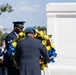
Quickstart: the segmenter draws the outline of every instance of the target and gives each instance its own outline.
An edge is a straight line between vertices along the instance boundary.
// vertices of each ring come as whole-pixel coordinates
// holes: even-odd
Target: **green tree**
[[[44,30],[47,32],[47,28],[44,26],[43,27],[39,26],[38,27],[35,26],[32,28],[36,29],[45,31]]]
[[[4,5],[5,4],[1,5],[0,6],[0,15],[4,12],[12,12],[13,11],[12,6],[7,3]]]
[[[0,37],[4,36],[3,35],[2,31],[0,29]]]
[[[43,27],[38,26],[37,28],[40,30],[44,30],[47,31],[47,29],[44,25]]]
[[[1,40],[3,36],[3,34],[1,30],[0,31],[0,43],[1,45]]]

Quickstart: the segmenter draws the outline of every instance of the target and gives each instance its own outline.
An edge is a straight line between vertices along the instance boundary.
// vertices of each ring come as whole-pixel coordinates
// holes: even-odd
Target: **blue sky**
[[[56,2],[54,3],[59,2],[76,2],[76,0],[65,0],[67,1],[61,0],[0,0],[0,5],[3,4],[9,3],[12,7],[13,7],[14,11],[10,13],[5,12],[7,13],[2,13],[2,15],[0,15],[0,25],[2,25],[4,29],[5,28],[13,28],[13,23],[11,22],[18,21],[26,21],[25,25],[25,29],[27,26],[46,26],[47,22],[46,11],[46,4],[50,3],[51,2]]]

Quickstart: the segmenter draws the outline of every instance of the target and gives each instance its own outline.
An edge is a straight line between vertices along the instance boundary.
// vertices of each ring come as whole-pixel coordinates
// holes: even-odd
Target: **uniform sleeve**
[[[8,51],[9,49],[10,43],[12,42],[12,38],[9,36],[8,35],[5,39],[6,47]]]
[[[49,58],[49,56],[45,48],[41,42],[42,41],[38,42],[41,44],[39,44],[40,48],[40,52],[42,56],[43,56],[46,61],[47,61],[51,60]]]

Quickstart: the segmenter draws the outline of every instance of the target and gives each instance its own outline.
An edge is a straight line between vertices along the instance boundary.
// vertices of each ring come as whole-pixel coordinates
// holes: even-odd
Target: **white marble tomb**
[[[57,52],[58,55],[55,59],[55,63],[50,63],[49,66],[48,71],[49,69],[49,75],[73,75],[71,74],[76,75],[76,3],[48,3],[47,5],[46,3],[46,8],[47,24],[47,32],[48,34],[52,34],[52,41],[54,42],[55,48]],[[47,73],[45,74],[47,75]]]

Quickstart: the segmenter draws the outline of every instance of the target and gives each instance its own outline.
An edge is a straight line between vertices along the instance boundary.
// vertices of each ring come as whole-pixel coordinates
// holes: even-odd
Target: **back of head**
[[[29,34],[35,34],[35,32],[34,28],[30,27],[27,27],[25,31],[26,35]]]

